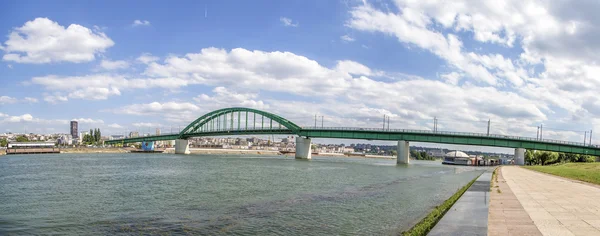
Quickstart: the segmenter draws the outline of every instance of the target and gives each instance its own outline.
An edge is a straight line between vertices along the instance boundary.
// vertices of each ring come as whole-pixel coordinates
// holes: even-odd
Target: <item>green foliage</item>
[[[596,161],[594,156],[568,153],[561,153],[546,151],[537,151],[527,150],[525,153],[525,162],[530,165],[550,165],[571,162],[592,162]]]
[[[83,136],[82,138],[82,142],[87,145],[96,144],[100,142],[101,138],[101,133],[99,128],[95,128],[97,129],[90,129],[90,133]]]
[[[16,139],[17,142],[27,142],[30,140],[25,136],[18,136]]]
[[[525,166],[525,168],[542,172],[555,175],[573,179],[579,180],[596,184],[600,184],[600,163],[568,163],[564,164],[548,166]],[[586,156],[586,160],[588,160],[589,156]]]
[[[427,152],[419,152],[415,150],[411,150],[410,153],[410,154],[414,159],[419,160],[435,160],[435,157],[431,156],[428,155]]]
[[[6,147],[8,143],[7,139],[0,139],[0,147]]]

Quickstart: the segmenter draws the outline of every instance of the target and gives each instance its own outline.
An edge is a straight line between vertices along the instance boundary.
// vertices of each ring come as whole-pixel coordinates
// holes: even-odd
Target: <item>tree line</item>
[[[433,156],[428,155],[428,153],[426,152],[419,152],[415,150],[411,150],[410,153],[410,154],[414,159],[419,160],[435,160],[437,159]]]
[[[596,162],[596,157],[594,156],[578,154],[566,153],[560,153],[548,151],[544,151],[526,150],[524,159],[527,165],[550,165],[559,163],[574,162]]]
[[[90,131],[89,133],[84,135],[82,139],[82,142],[85,144],[96,144],[100,142],[101,140],[101,132],[99,128],[95,128],[97,129],[90,129]]]

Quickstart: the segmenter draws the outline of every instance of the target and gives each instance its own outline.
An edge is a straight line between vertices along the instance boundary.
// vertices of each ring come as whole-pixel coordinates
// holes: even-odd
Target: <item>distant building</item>
[[[161,131],[160,128],[156,128],[156,135],[158,135],[156,136],[161,135]]]
[[[445,156],[445,153],[440,149],[433,149],[435,150],[431,150],[426,153],[430,156],[432,156],[436,158],[441,158]]]
[[[70,133],[73,138],[73,139],[77,139],[79,137],[78,128],[78,122],[76,121],[71,121],[70,124]]]
[[[134,138],[139,137],[139,132],[135,131],[131,131],[133,132],[130,132],[129,136],[130,138]]]

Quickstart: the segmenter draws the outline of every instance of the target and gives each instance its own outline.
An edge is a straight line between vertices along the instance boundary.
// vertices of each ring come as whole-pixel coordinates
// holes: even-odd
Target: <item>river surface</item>
[[[171,155],[167,154],[55,154],[51,155],[22,155],[0,156],[0,235],[25,235],[46,234],[69,235],[269,235],[391,235],[406,230],[463,186],[483,172],[482,168],[443,166],[439,162],[411,161],[410,165],[396,165],[395,160],[333,157],[315,157],[309,161],[280,156]]]

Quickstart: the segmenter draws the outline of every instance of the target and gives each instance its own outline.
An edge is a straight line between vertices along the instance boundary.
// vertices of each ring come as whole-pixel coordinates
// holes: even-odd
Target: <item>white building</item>
[[[465,153],[461,151],[453,151],[446,153],[444,156],[443,164],[462,165],[471,165],[471,158]]]

